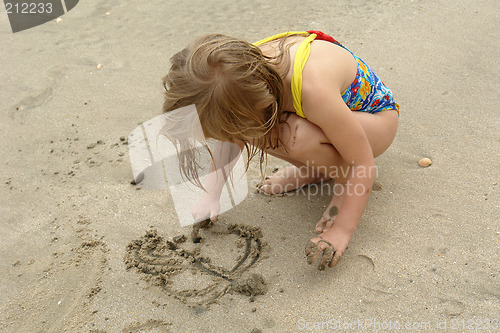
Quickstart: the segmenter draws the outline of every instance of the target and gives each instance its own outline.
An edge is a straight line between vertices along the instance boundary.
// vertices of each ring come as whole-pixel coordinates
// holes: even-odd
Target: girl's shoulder
[[[259,47],[264,55],[270,59],[276,66],[278,71],[284,80],[288,81],[291,79],[296,52],[301,44],[305,40],[305,36],[287,36],[289,37],[276,39],[261,45]]]
[[[346,88],[352,83],[357,71],[357,64],[352,54],[347,49],[331,42],[317,39],[310,42],[310,52],[306,59],[299,59],[299,61],[304,61],[303,68],[304,79],[307,80],[307,73],[312,71],[320,73],[324,75],[333,75],[335,79],[342,81],[342,86]],[[296,56],[298,49],[303,43],[307,43],[306,36],[299,36],[289,36],[285,38],[276,39],[259,46],[264,55],[274,60],[278,65],[282,65],[283,72],[281,73],[283,78],[291,79]]]
[[[339,89],[339,92],[344,91],[355,79],[357,72],[357,63],[352,53],[343,47],[324,40],[314,40],[311,44],[310,53],[303,69],[303,86],[308,85],[308,79],[316,80],[320,77],[323,82],[335,82]]]

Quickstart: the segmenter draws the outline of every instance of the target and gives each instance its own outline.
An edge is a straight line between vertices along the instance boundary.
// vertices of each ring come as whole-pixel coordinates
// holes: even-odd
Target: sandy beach
[[[116,1],[86,0],[57,20],[13,34],[6,13],[0,14],[0,137],[1,147],[0,192],[0,332],[263,332],[398,331],[398,327],[432,332],[500,331],[500,270],[499,124],[500,20],[496,0],[450,1],[445,0],[309,1]],[[329,33],[366,61],[390,87],[401,108],[400,125],[396,139],[388,151],[376,159],[378,174],[374,190],[347,251],[337,266],[321,272],[306,263],[304,247],[315,234],[314,227],[332,197],[299,191],[282,196],[267,196],[253,191],[260,178],[257,164],[248,173],[249,194],[243,202],[220,216],[218,225],[200,232],[201,242],[191,242],[191,227],[180,227],[169,190],[151,190],[132,185],[127,136],[142,123],[160,114],[163,101],[161,80],[170,67],[169,58],[196,36],[218,32],[253,41],[284,31],[311,29]],[[287,164],[270,157],[266,172]],[[416,163],[425,156],[433,161],[431,166],[423,168]],[[185,242],[174,237],[185,235]]]

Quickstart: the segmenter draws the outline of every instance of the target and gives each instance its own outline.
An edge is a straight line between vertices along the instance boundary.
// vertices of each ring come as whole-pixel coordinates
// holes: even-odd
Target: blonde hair
[[[288,69],[288,57],[282,57],[285,52],[284,39],[280,42],[278,55],[274,57],[266,57],[259,48],[245,41],[220,34],[212,34],[198,38],[186,48],[172,57],[170,72],[162,79],[165,90],[164,113],[183,107],[195,104],[205,137],[228,142],[243,142],[247,152],[247,169],[252,158],[258,155],[262,174],[262,166],[266,158],[266,150],[277,148],[280,143],[279,132],[279,125],[282,120],[283,82],[278,70],[286,73]],[[193,144],[190,140],[182,140],[182,149],[178,151],[180,166],[183,176],[199,185],[197,169],[199,168]],[[287,67],[285,72],[280,66]]]

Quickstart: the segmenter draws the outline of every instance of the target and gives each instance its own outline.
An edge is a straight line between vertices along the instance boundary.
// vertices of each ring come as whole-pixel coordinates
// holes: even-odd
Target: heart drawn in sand
[[[179,244],[166,240],[154,230],[150,230],[138,240],[134,240],[128,246],[125,261],[128,270],[134,267],[141,273],[145,274],[147,278],[159,285],[166,293],[179,299],[188,305],[195,306],[210,304],[229,291],[235,291],[252,297],[266,292],[267,287],[263,277],[258,274],[250,274],[247,270],[259,260],[262,252],[262,233],[259,228],[237,225],[225,225],[218,223],[214,226],[205,230],[205,242],[196,245],[192,250],[186,249],[189,243],[183,247]],[[213,264],[217,259],[226,258],[229,254],[219,253],[208,256],[200,255],[208,246],[210,237],[236,238],[239,255],[228,264]]]

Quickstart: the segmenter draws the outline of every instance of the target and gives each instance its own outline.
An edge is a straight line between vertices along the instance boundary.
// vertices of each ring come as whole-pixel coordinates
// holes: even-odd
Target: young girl
[[[321,180],[334,179],[336,190],[329,205],[316,225],[317,237],[312,238],[306,247],[307,263],[312,263],[319,257],[319,269],[337,264],[348,245],[366,205],[375,175],[374,158],[383,153],[391,144],[396,134],[398,124],[399,106],[395,103],[391,92],[363,61],[331,37],[319,31],[290,32],[270,37],[254,44],[223,35],[208,35],[197,39],[186,48],[172,57],[172,67],[163,82],[166,90],[164,113],[195,103],[205,137],[238,144],[241,149],[246,148],[249,159],[259,154],[261,167],[267,153],[293,164],[266,178],[259,190],[271,194],[284,193]],[[223,184],[213,179],[205,185],[206,193],[192,211],[195,218],[211,217],[212,221],[217,221],[219,198]],[[193,176],[192,172],[197,166],[195,161],[184,158],[181,166],[185,174]]]

